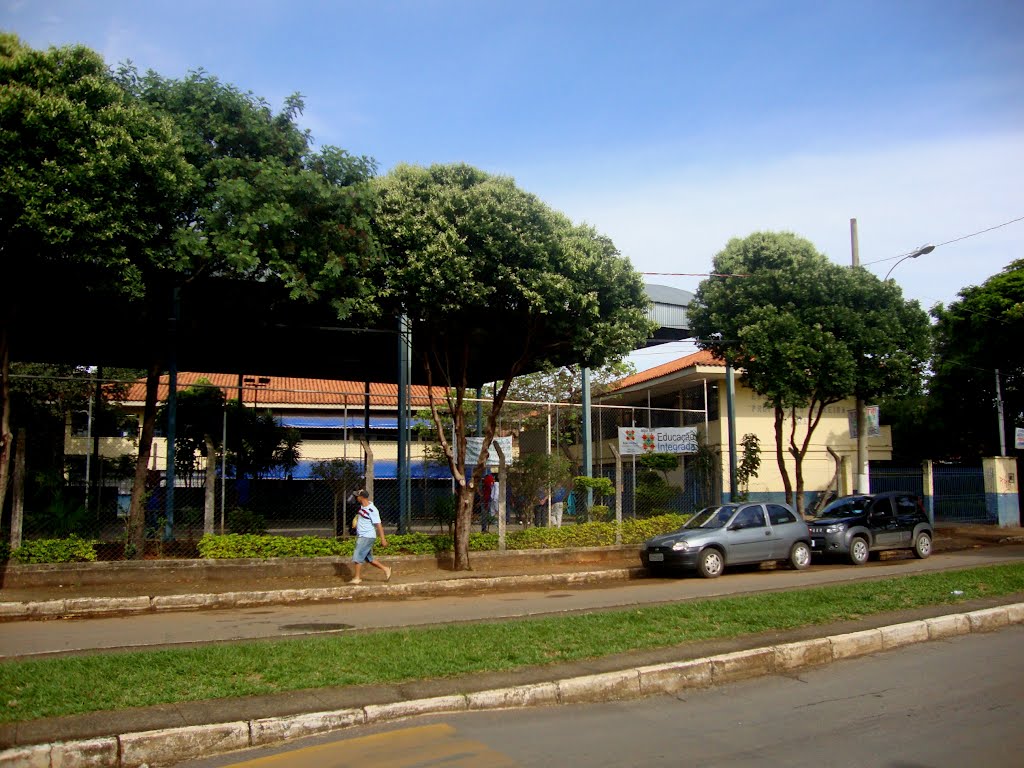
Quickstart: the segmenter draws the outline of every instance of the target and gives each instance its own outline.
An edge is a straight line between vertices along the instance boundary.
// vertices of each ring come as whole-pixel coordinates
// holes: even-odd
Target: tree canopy
[[[163,261],[182,197],[195,178],[171,122],[125,94],[98,55],[81,46],[36,51],[22,44],[13,34],[0,35],[0,158],[0,252],[9,286],[24,290],[32,279],[46,281],[50,269],[59,268],[64,280],[79,280],[83,289],[100,287],[139,296],[143,294],[144,268]],[[9,308],[25,291],[13,289],[3,300]]]
[[[405,314],[412,320],[414,340],[429,381],[452,392],[446,407],[455,419],[455,447],[448,443],[435,402],[431,404],[438,432],[459,491],[455,567],[468,568],[468,539],[473,496],[510,382],[517,374],[540,367],[577,363],[596,367],[637,347],[651,331],[645,313],[647,302],[640,277],[607,239],[589,227],[574,224],[505,177],[491,175],[465,164],[420,167],[401,165],[376,181],[379,196],[376,220],[382,252],[377,282],[382,310],[393,315]],[[489,344],[513,361],[494,378],[501,381],[492,398],[481,458],[475,467],[464,467],[466,423],[463,405],[467,387],[485,383],[471,380],[475,355],[485,355]]]
[[[945,424],[934,445],[947,457],[958,458],[998,455],[1000,446],[996,404],[996,369],[1000,372],[1007,445],[1013,446],[1013,428],[1024,426],[1024,349],[1020,341],[1024,336],[1024,260],[1018,259],[980,285],[967,287],[960,291],[958,300],[946,307],[934,307],[936,347],[928,406],[929,420]]]
[[[9,393],[10,340],[25,306],[59,273],[61,282],[78,290],[141,297],[145,292],[145,270],[165,258],[183,195],[194,177],[171,123],[132,99],[120,88],[98,54],[79,46],[36,51],[22,44],[14,35],[0,32],[0,272],[5,290],[0,298],[0,410],[0,508],[5,496],[12,439]]]
[[[142,552],[143,525],[141,501],[154,421],[158,375],[167,366],[168,344],[150,342],[166,338],[175,295],[217,277],[267,287],[271,302],[318,301],[330,305],[339,318],[374,313],[366,267],[376,251],[371,225],[373,193],[366,183],[376,168],[373,161],[330,147],[313,152],[309,135],[294,122],[304,105],[297,94],[276,115],[264,101],[199,71],[182,80],[168,80],[152,72],[140,77],[129,65],[112,74],[98,55],[82,47],[33,51],[8,34],[0,40],[0,158],[0,251],[3,271],[17,288],[0,303],[0,358],[7,369],[9,333],[17,333],[18,300],[32,294],[24,288],[45,285],[56,267],[63,283],[79,289],[128,295],[135,302],[124,306],[124,322],[146,328],[147,398],[129,525],[136,552]],[[0,477],[1,500],[10,444],[9,409],[5,407]]]
[[[314,153],[309,134],[295,124],[305,104],[297,93],[287,99],[283,110],[275,114],[266,101],[200,71],[178,81],[150,72],[141,77],[131,67],[120,67],[118,79],[124,89],[174,125],[188,163],[195,171],[195,183],[189,186],[176,218],[175,247],[167,259],[182,283],[210,276],[281,283],[292,299],[326,299],[334,305],[339,317],[347,317],[366,304],[369,289],[361,268],[375,250],[371,231],[372,193],[366,182],[375,174],[375,161],[330,146]]]
[[[808,241],[790,233],[764,232],[733,240],[714,258],[714,276],[702,282],[688,313],[700,346],[740,369],[743,380],[775,409],[777,459],[789,500],[803,510],[802,462],[810,445],[810,439],[827,406],[853,396],[871,399],[913,388],[920,380],[929,351],[929,321],[917,302],[905,301],[895,281],[882,281],[864,270],[845,268],[831,262]],[[787,452],[794,458],[796,484],[794,489],[785,460]]]

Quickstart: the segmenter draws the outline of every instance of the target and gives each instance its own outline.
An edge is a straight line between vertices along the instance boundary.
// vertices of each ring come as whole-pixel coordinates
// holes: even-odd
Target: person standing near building
[[[500,484],[496,477],[491,487],[489,503],[489,509],[490,515],[497,523],[499,511]]]
[[[356,538],[356,544],[353,556],[354,570],[354,577],[347,583],[354,584],[362,583],[361,572],[363,563],[367,562],[383,571],[385,576],[385,581],[389,581],[392,573],[392,568],[374,559],[372,552],[374,545],[379,537],[382,546],[387,547],[386,536],[383,529],[379,511],[369,498],[368,493],[365,489],[359,489],[354,493],[360,505],[355,518]]]
[[[489,523],[492,516],[491,505],[491,500],[495,484],[495,480],[491,472],[488,468],[482,482],[481,494],[482,500],[480,512],[481,526],[481,531],[484,533],[488,532]]]

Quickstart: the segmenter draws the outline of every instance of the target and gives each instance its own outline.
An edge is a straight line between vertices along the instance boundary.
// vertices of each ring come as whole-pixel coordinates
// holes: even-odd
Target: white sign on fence
[[[499,460],[497,452],[494,445],[496,443],[500,444],[507,465],[512,463],[512,452],[513,448],[511,435],[502,437],[495,437],[489,449],[487,463],[491,466],[497,467]],[[474,464],[480,455],[483,447],[483,437],[466,437],[467,464]]]
[[[1015,448],[1019,450],[1024,450],[1024,428],[1015,428]]]
[[[619,438],[618,442],[620,454],[624,456],[648,453],[666,453],[687,454],[698,453],[697,429],[692,427],[679,428],[675,427],[654,428],[632,427],[619,427],[618,432]]]

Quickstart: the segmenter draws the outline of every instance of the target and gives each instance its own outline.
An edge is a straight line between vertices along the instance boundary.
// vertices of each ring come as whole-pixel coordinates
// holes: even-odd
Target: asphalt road
[[[1024,744],[1020,715],[1024,682],[1024,626],[1017,625],[989,634],[974,634],[904,648],[803,671],[792,676],[776,675],[671,697],[663,696],[633,701],[432,716],[266,749],[181,764],[178,768],[306,768],[338,768],[373,765],[377,768],[425,768],[429,766],[488,768],[544,768],[555,765],[619,768],[630,766],[814,767],[960,768],[969,765],[999,768],[1020,765]]]
[[[546,591],[500,592],[488,595],[455,596],[392,601],[345,602],[136,615],[121,617],[0,623],[0,658],[21,657],[130,648],[174,646],[210,642],[270,638],[329,632],[341,632],[590,611],[770,590],[783,590],[826,584],[1024,560],[1024,545],[1010,545],[936,554],[926,560],[907,559],[887,560],[858,567],[842,564],[814,564],[807,571],[736,569],[713,581],[692,577],[627,581],[620,585]]]

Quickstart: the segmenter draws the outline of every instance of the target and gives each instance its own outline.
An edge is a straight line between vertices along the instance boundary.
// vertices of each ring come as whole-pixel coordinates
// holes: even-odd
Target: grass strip
[[[674,646],[690,642],[850,620],[884,612],[958,603],[978,598],[1003,596],[1024,591],[1024,564],[1012,564],[790,591],[693,601],[612,612],[377,632],[371,634],[322,636],[180,649],[13,661],[0,663],[0,723],[171,703],[280,693],[285,691],[340,686],[386,684],[570,662],[623,652]]]

